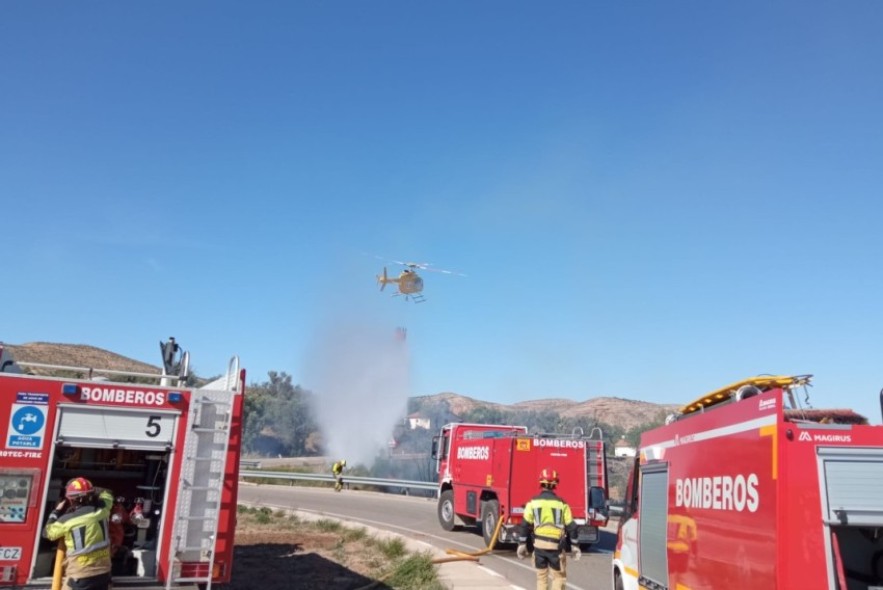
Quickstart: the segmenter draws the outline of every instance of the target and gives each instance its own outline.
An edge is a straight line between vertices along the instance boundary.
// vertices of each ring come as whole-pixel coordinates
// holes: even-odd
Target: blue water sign
[[[20,404],[13,404],[7,433],[6,444],[6,449],[42,449],[46,422],[46,406],[42,405]]]

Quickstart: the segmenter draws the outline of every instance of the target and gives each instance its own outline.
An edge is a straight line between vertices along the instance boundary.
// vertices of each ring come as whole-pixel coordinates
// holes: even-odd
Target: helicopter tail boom
[[[389,281],[386,266],[383,269],[382,275],[377,275],[377,280],[380,286],[380,291],[383,291],[386,285]]]

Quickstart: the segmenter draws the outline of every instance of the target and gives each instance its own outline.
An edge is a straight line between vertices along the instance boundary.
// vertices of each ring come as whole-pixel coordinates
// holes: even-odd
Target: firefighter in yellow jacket
[[[87,479],[80,477],[70,480],[65,489],[65,500],[59,503],[51,513],[43,532],[44,537],[51,540],[64,539],[66,549],[65,566],[65,590],[109,590],[111,583],[111,551],[109,529],[109,517],[113,503],[113,494],[108,490],[94,487]]]
[[[343,488],[344,481],[343,483],[342,473],[346,465],[346,459],[342,459],[332,464],[332,472],[335,479],[335,485],[334,487],[335,491],[340,492]]]
[[[578,542],[577,525],[573,519],[570,506],[554,493],[559,481],[557,471],[550,469],[543,469],[540,475],[541,493],[526,503],[524,510],[524,516],[518,532],[518,542],[517,555],[520,560],[528,557],[527,536],[532,533],[534,550],[534,564],[537,570],[537,590],[548,590],[548,577],[551,573],[551,590],[564,590],[566,583],[566,550],[571,544],[574,559],[578,560],[581,555]]]

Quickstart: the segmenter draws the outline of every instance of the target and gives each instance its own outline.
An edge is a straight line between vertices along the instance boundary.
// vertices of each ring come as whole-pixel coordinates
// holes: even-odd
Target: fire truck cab
[[[624,512],[620,521],[612,566],[614,587],[618,590],[715,589],[753,588],[775,590],[802,588],[837,590],[880,590],[883,586],[883,427],[869,425],[866,419],[851,410],[829,410],[800,407],[811,376],[757,376],[727,386],[703,396],[671,415],[664,426],[645,432],[627,485]]]
[[[65,484],[74,477],[84,477],[97,487],[109,489],[116,498],[111,523],[113,585],[118,588],[126,586],[180,588],[230,581],[232,566],[245,371],[234,356],[221,377],[201,387],[188,387],[189,357],[185,352],[179,374],[169,375],[17,362],[0,347],[0,573],[0,586],[47,588],[52,585],[58,544],[41,537],[47,518],[64,493]],[[120,535],[114,540],[113,527]]]
[[[524,426],[457,423],[445,425],[433,440],[432,458],[436,460],[439,477],[438,500],[438,518],[443,529],[449,531],[458,526],[478,526],[488,546],[492,543],[498,520],[503,519],[498,538],[499,543],[517,543],[516,526],[522,522],[524,505],[540,492],[539,475],[543,468],[555,469],[561,475],[556,493],[568,503],[579,528],[579,542],[584,548],[599,541],[599,528],[607,524],[607,467],[604,442],[601,437],[593,438],[575,434],[529,434]]]

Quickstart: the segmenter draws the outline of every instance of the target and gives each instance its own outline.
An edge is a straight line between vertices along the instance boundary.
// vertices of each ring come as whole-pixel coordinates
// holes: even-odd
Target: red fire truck
[[[560,475],[560,482],[556,492],[570,505],[574,518],[579,526],[579,540],[583,548],[599,540],[599,528],[607,524],[607,468],[604,440],[581,435],[531,434],[522,426],[457,423],[445,425],[433,440],[432,458],[436,460],[439,477],[438,500],[438,518],[443,529],[449,531],[458,526],[478,526],[489,547],[499,518],[504,519],[497,539],[501,543],[517,543],[515,528],[522,521],[524,505],[540,492],[538,476],[543,468],[556,469]]]
[[[869,425],[866,419],[852,411],[803,408],[810,376],[762,376],[741,381],[707,394],[668,418],[666,425],[644,433],[629,480],[613,563],[613,579],[616,590],[659,589],[720,589],[753,588],[775,590],[807,589],[866,590],[883,588],[883,427]]]
[[[114,550],[112,575],[114,586],[208,587],[231,578],[245,372],[233,356],[223,376],[199,389],[185,386],[189,371],[189,354],[183,353],[174,376],[17,362],[0,346],[0,586],[43,588],[51,586],[57,545],[40,536],[51,509],[63,496],[65,483],[73,477],[87,477],[95,486],[110,489],[117,499],[114,511],[123,530],[122,543]],[[65,377],[33,376],[24,371],[69,375]]]

